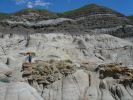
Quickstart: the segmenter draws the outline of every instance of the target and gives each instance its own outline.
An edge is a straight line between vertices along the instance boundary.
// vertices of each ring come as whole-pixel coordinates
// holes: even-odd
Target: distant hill
[[[6,17],[10,15],[19,16],[19,17],[23,15],[27,15],[27,16],[29,15],[36,14],[37,16],[37,13],[40,17],[41,18],[47,19],[51,19],[60,17],[73,18],[84,16],[98,14],[111,14],[115,15],[119,17],[123,17],[124,15],[109,8],[102,6],[94,4],[90,4],[85,6],[84,6],[80,8],[73,10],[62,13],[51,12],[45,9],[34,9],[28,8],[30,9],[24,9],[16,12],[12,14],[0,13],[0,17],[1,19]],[[32,15],[34,16],[36,15]]]
[[[12,14],[15,16],[17,16],[21,18],[22,19],[33,20],[31,19],[35,20],[39,20],[44,19],[46,20],[51,19],[58,18],[57,14],[49,11],[45,9],[24,9],[22,10],[21,10],[15,13]]]
[[[73,18],[76,16],[80,16],[83,15],[81,16],[87,15],[102,14],[114,14],[119,17],[125,16],[124,15],[113,10],[109,8],[102,6],[94,4],[90,4],[85,6],[84,6],[80,8],[73,10],[62,13],[58,14],[61,16]]]
[[[133,23],[133,14],[132,16],[127,16],[127,17],[130,21],[132,25]]]
[[[0,20],[5,19],[10,17],[10,14],[2,13],[0,13]]]
[[[24,9],[19,11],[13,14],[19,16],[24,15],[28,15],[30,13],[35,13],[41,15],[52,17],[58,16],[56,14],[56,13],[51,12],[45,9],[32,9],[28,8],[30,9]]]
[[[110,34],[114,36],[121,37],[126,37],[133,36],[133,16],[128,16],[128,17],[118,12],[106,7],[94,4],[90,4],[80,8],[62,13],[51,12],[45,9],[24,9],[14,13],[10,14],[8,14],[0,13],[0,19],[2,19],[0,22],[0,32],[9,33],[14,33],[19,34],[19,33],[23,34],[28,33],[57,33],[61,32],[73,34],[104,34]],[[6,19],[7,20],[3,20],[3,19]]]
[[[70,11],[62,13],[57,14],[61,17],[69,18],[77,20],[78,23],[82,26],[83,26],[84,29],[83,30],[87,29],[85,30],[88,31],[88,29],[94,29],[109,28],[120,26],[127,25],[129,22],[127,18],[122,14],[109,8],[102,6],[94,4],[91,4],[84,6],[80,8]]]

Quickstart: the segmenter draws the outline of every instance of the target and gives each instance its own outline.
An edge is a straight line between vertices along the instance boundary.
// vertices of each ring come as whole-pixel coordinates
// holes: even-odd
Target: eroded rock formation
[[[43,85],[43,88],[55,82],[56,81],[60,80],[69,75],[74,73],[75,71],[75,65],[73,64],[72,63],[70,60],[62,61],[57,61],[52,60],[48,61],[35,61],[35,63],[25,63],[21,66],[23,66],[22,69],[23,73],[22,76],[30,85],[34,85],[32,84],[37,83],[39,85]]]
[[[112,36],[103,34],[99,35],[87,35],[89,34],[81,35],[70,35],[61,33],[43,34],[39,34],[26,35],[6,34],[1,37],[0,42],[1,42],[0,49],[0,61],[2,68],[6,68],[5,72],[0,70],[0,74],[4,76],[0,76],[1,82],[1,87],[5,87],[7,91],[16,91],[11,94],[11,92],[6,92],[8,99],[9,95],[15,100],[19,100],[15,94],[20,94],[20,100],[24,100],[23,96],[29,94],[27,97],[30,100],[91,100],[132,100],[132,83],[133,51],[133,46],[132,42]],[[33,60],[32,64],[26,63],[24,53],[29,51],[32,51],[36,53],[36,55]],[[21,95],[21,90],[23,90],[26,86],[26,94]],[[0,94],[1,100],[9,100],[4,98],[3,94]],[[33,90],[36,89],[34,92],[38,98],[33,97]],[[0,91],[2,93],[5,93],[2,88]],[[20,86],[16,88],[17,84]],[[22,69],[22,63],[24,64]],[[7,88],[11,86],[13,88]],[[6,73],[10,72],[10,74]]]

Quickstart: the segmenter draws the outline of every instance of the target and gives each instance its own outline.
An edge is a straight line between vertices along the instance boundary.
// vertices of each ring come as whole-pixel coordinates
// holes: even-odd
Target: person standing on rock
[[[32,63],[32,59],[34,55],[35,57],[35,53],[31,52],[27,52],[29,53],[25,53],[28,55],[27,59],[29,63]]]
[[[32,57],[31,53],[29,53],[28,58],[29,63],[33,62],[32,61]]]

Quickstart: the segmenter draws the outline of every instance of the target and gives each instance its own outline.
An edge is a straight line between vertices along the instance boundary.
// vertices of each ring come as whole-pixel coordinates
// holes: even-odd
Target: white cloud
[[[46,6],[51,4],[52,3],[46,2],[45,2],[42,0],[36,0],[35,2],[35,6]]]
[[[37,6],[44,7],[48,7],[51,3],[50,2],[46,2],[43,0],[15,0],[16,4],[19,5],[27,5],[28,8],[33,8]]]
[[[29,1],[27,0],[15,0],[16,4],[19,5],[24,4]]]
[[[28,9],[29,8],[33,8],[33,3],[29,1],[27,4]]]

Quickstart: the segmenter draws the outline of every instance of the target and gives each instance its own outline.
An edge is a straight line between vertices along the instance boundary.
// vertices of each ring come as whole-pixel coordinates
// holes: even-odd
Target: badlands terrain
[[[133,100],[133,24],[130,16],[130,18],[110,9],[105,7],[92,4],[83,7],[75,10],[63,13],[53,13],[46,10],[27,9],[17,12],[13,14],[1,14],[0,19],[0,100]],[[26,57],[25,52],[34,52],[33,62],[30,64],[26,61]]]

